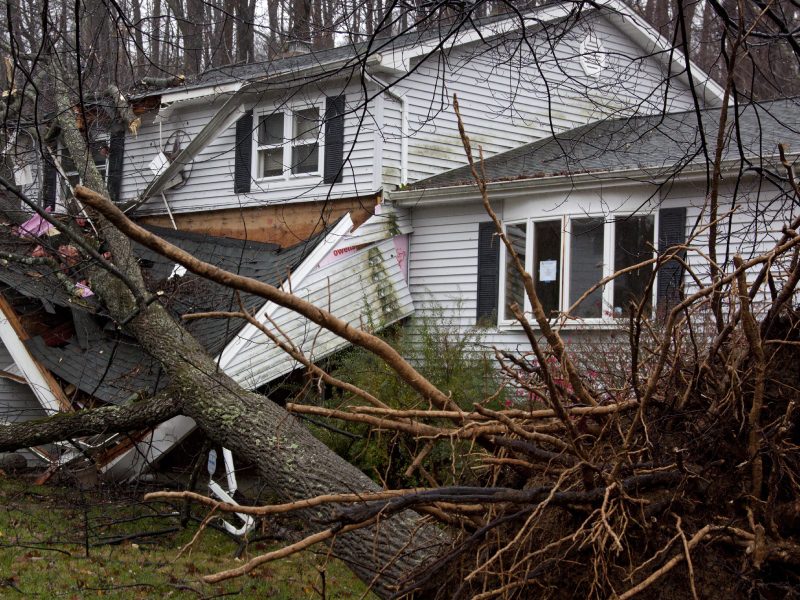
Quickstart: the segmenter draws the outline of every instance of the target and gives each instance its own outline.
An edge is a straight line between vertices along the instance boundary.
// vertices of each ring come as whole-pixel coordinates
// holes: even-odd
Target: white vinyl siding
[[[409,183],[466,163],[451,102],[454,94],[458,96],[462,116],[476,156],[480,145],[486,157],[607,116],[618,117],[634,113],[654,113],[663,110],[666,72],[654,57],[640,58],[650,51],[638,47],[606,19],[592,15],[557,43],[554,50],[544,35],[531,33],[528,38],[540,56],[538,66],[527,56],[521,59],[512,41],[502,45],[490,40],[490,49],[480,43],[428,58],[393,89],[406,99],[409,113]],[[599,78],[587,76],[580,64],[580,43],[587,33],[589,24],[599,36],[609,56],[609,66]],[[669,82],[669,111],[692,109],[692,100],[687,88],[675,78]]]
[[[165,190],[167,202],[175,213],[225,209],[328,198],[345,198],[370,195],[375,192],[373,172],[375,162],[374,135],[376,124],[372,114],[374,103],[370,104],[365,116],[361,100],[361,92],[357,87],[346,90],[344,153],[345,164],[342,173],[342,182],[331,185],[322,183],[323,147],[320,152],[319,174],[281,178],[253,180],[249,194],[235,194],[233,182],[234,173],[235,123],[209,143],[185,170],[189,175],[188,180],[181,188]],[[194,104],[176,108],[161,126],[153,120],[154,114],[148,115],[137,136],[128,135],[126,139],[124,174],[121,196],[124,201],[134,200],[154,177],[148,166],[172,133],[178,131],[184,132],[185,143],[194,138],[211,119],[222,104],[221,100],[203,105]],[[279,96],[266,96],[257,102],[245,103],[245,109],[254,108],[254,130],[260,110],[278,110],[287,101]],[[314,94],[296,94],[292,103],[318,106],[324,117],[326,96],[318,92]],[[165,213],[163,201],[160,195],[150,199],[138,210],[138,214]]]
[[[476,326],[478,223],[489,219],[479,202],[465,200],[445,205],[415,208],[412,212],[413,233],[410,242],[409,283],[416,308],[416,315],[434,315],[437,307],[442,309],[441,317],[451,323],[453,328],[465,332]],[[687,207],[686,232],[689,237],[706,198],[704,182],[675,184],[661,193],[651,186],[605,187],[599,184],[595,190],[574,190],[569,194],[537,195],[525,200],[503,201],[501,192],[495,193],[492,202],[499,217],[513,223],[535,215],[545,219],[559,218],[563,215],[581,216],[613,206],[616,214],[629,214],[643,204],[639,214],[657,214],[658,208]],[[780,237],[782,224],[798,215],[800,208],[783,199],[777,200],[776,190],[765,185],[758,197],[756,183],[751,180],[740,187],[729,227],[726,221],[720,228],[718,254],[720,262],[725,262],[725,250],[729,245],[727,267],[731,268],[732,256],[738,251],[746,259],[765,251]],[[518,326],[507,326],[482,329],[482,347],[489,352],[493,345],[511,351],[530,348],[525,335]],[[563,335],[573,342],[591,340],[600,341],[616,335],[607,324],[598,327],[569,323]],[[708,281],[709,267],[699,253],[690,251],[686,259],[698,275]],[[733,186],[725,184],[721,190],[720,215],[731,208]],[[707,232],[695,237],[692,245],[702,252],[707,252]],[[779,287],[785,276],[784,265],[776,265],[773,269]],[[758,272],[755,268],[747,275],[751,281]],[[758,298],[764,300],[765,287]],[[652,202],[646,200],[655,193]],[[756,211],[761,215],[754,221]],[[686,291],[695,289],[689,284]],[[532,208],[540,212],[531,213]]]

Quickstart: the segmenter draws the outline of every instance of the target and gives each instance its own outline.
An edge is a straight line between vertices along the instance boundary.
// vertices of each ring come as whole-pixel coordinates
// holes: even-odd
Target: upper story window
[[[655,240],[655,217],[651,215],[624,215],[607,219],[603,217],[564,217],[553,219],[530,219],[520,222],[506,224],[506,234],[527,271],[532,275],[536,292],[546,314],[551,317],[567,310],[604,277],[653,257]],[[614,279],[613,283],[591,291],[572,312],[570,316],[592,321],[627,316],[633,303],[644,302],[644,312],[648,314],[652,311],[655,286],[650,286],[653,267],[650,265],[629,271]],[[509,323],[514,319],[508,306],[515,302],[530,312],[530,305],[525,295],[522,280],[505,248],[501,248],[500,321]]]
[[[308,180],[289,184],[291,179],[320,178],[324,184],[335,184],[343,181],[345,166],[344,140],[346,104],[344,95],[321,98],[316,102],[276,109],[259,109],[248,110],[236,121],[233,183],[236,194],[250,193],[252,181],[285,182],[289,185],[307,186]],[[314,179],[314,186],[319,182]]]
[[[70,189],[82,183],[82,176],[65,146],[61,146],[59,150],[59,161],[69,183],[68,187],[64,181],[62,187],[62,197],[67,197]],[[101,176],[106,180],[107,178],[109,159],[109,152],[108,141],[105,137],[90,142],[89,147],[93,161]]]
[[[259,115],[256,128],[255,179],[287,177],[305,174],[319,174],[321,165],[321,116],[319,107],[313,106]]]

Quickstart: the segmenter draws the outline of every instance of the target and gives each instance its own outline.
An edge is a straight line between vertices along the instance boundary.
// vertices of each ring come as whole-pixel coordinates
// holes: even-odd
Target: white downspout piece
[[[380,87],[390,96],[398,101],[401,105],[401,185],[406,185],[408,181],[408,110],[407,103],[404,97],[390,90],[389,84],[375,76],[365,71],[364,74]]]

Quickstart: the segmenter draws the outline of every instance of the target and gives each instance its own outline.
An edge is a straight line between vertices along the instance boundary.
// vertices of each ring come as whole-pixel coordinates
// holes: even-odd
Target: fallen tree
[[[191,417],[212,441],[256,466],[260,475],[282,497],[290,501],[333,492],[372,492],[380,490],[373,481],[322,444],[297,419],[264,396],[245,390],[219,369],[213,358],[148,292],[132,250],[131,238],[100,213],[94,217],[100,238],[87,244],[68,228],[63,228],[80,247],[102,243],[111,257],[113,270],[95,262],[90,273],[92,288],[116,322],[161,363],[171,382],[159,396],[128,406],[98,408],[36,422],[0,427],[0,447],[7,450],[66,439],[78,435],[120,432],[155,426],[177,413]],[[351,567],[380,596],[389,597],[410,574],[439,553],[449,538],[434,526],[420,522],[420,515],[408,511],[368,528],[331,536],[330,542],[335,554]],[[451,407],[448,397],[419,374],[385,342],[365,332],[356,330],[327,312],[270,286],[255,287],[254,292],[284,305],[333,330],[346,339],[379,352],[426,397],[444,408]],[[76,196],[92,206],[110,205],[104,179],[95,167],[82,132],[76,122],[75,100],[71,98],[62,73],[52,67],[62,140],[82,176],[86,187],[77,187]],[[331,517],[331,508],[321,507],[304,515],[313,527]],[[31,202],[32,208],[45,212]]]

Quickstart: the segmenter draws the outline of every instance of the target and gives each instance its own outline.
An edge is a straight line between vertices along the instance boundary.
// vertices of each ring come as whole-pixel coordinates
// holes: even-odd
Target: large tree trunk
[[[91,280],[92,288],[104,302],[115,321],[123,322],[135,313],[126,328],[152,356],[159,360],[170,377],[171,383],[165,393],[180,403],[182,413],[194,419],[212,440],[255,464],[261,476],[285,500],[294,500],[327,493],[377,490],[379,486],[320,442],[292,416],[265,397],[247,391],[218,369],[214,359],[158,302],[138,308],[131,290],[121,280],[98,268]],[[335,551],[365,582],[374,583],[377,594],[386,597],[403,578],[434,555],[447,539],[431,525],[420,526],[418,514],[405,512],[380,525],[348,533],[335,541]],[[57,99],[63,139],[89,187],[108,198],[102,178],[88,159],[84,139],[75,126],[66,86],[55,78],[58,83]],[[128,238],[104,219],[99,218],[100,230],[119,269],[144,293],[144,284]],[[316,528],[333,516],[334,507],[318,507],[306,515]]]

